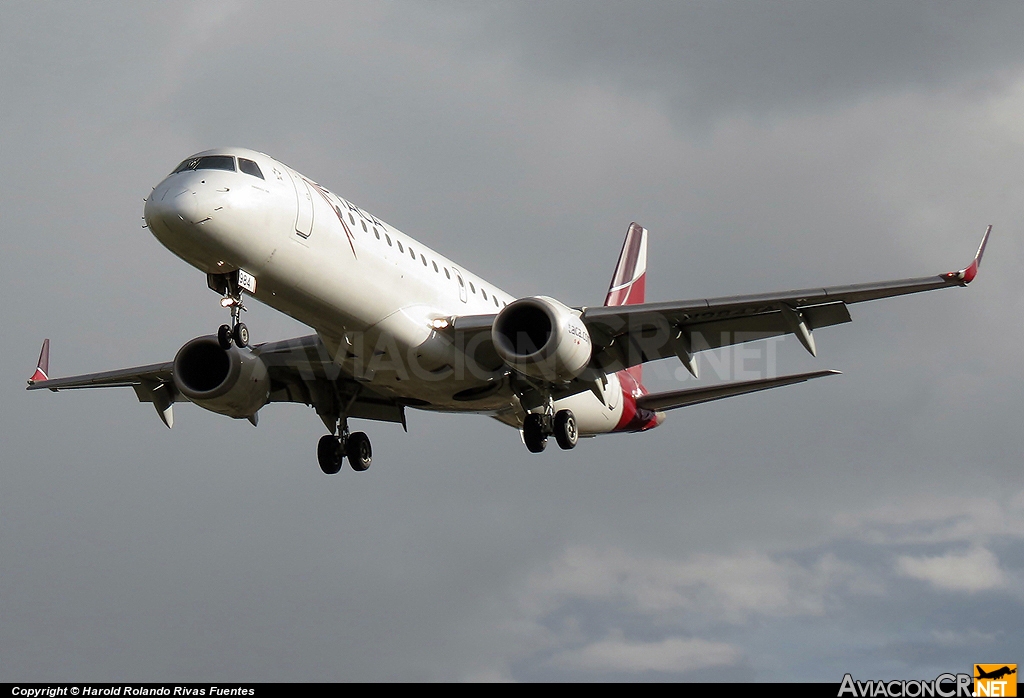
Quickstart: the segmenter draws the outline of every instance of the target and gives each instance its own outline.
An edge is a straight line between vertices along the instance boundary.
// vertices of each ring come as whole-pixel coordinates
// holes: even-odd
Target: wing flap
[[[774,310],[761,314],[747,317],[731,318],[685,326],[694,350],[709,349],[783,335],[793,330],[780,310]],[[801,312],[811,330],[853,321],[845,302],[837,302],[801,308]]]

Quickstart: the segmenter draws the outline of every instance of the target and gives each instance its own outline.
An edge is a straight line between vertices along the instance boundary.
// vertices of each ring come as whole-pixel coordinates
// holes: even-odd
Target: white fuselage
[[[224,274],[241,269],[256,278],[254,298],[314,328],[334,360],[348,374],[371,383],[374,389],[428,409],[487,413],[517,428],[525,415],[504,370],[485,374],[466,365],[463,353],[438,331],[451,317],[494,314],[516,298],[276,160],[251,150],[232,148],[197,154],[228,155],[257,163],[261,177],[243,172],[206,169],[180,171],[165,178],[147,199],[145,215],[148,226],[161,243],[196,268],[210,274]],[[631,391],[622,389],[618,376],[611,374],[602,388],[603,400],[590,390],[558,402],[557,408],[573,409],[582,435],[621,430],[630,417]]]

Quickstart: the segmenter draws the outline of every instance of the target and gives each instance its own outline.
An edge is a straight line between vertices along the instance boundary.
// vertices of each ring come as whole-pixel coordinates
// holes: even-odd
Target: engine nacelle
[[[216,337],[206,336],[192,339],[179,349],[173,363],[173,380],[178,391],[194,403],[206,409],[235,418],[247,418],[255,414],[269,399],[271,383],[266,366],[261,359],[247,349],[239,349],[233,346],[226,351],[221,347]]]
[[[566,382],[578,376],[590,362],[592,351],[590,335],[578,312],[549,297],[539,296],[519,299],[511,303],[498,314],[492,326],[492,340],[498,354],[509,366],[528,376],[552,382]]]

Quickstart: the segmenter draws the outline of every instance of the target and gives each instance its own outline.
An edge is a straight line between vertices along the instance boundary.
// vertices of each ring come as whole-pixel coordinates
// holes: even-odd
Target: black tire
[[[233,337],[232,329],[229,325],[225,324],[219,327],[217,334],[218,341],[221,348],[226,351],[230,349],[232,343]]]
[[[344,458],[344,453],[338,438],[333,435],[328,434],[323,436],[318,442],[317,453],[318,462],[321,469],[324,473],[330,475],[338,473],[342,466]]]
[[[346,450],[350,464],[353,470],[360,472],[365,471],[370,467],[372,460],[372,450],[370,441],[366,434],[362,432],[356,432],[350,435],[346,443]]]
[[[235,343],[239,348],[244,348],[248,346],[249,340],[249,333],[245,323],[239,323],[234,326],[233,335]]]
[[[561,410],[555,415],[554,424],[554,432],[556,440],[560,448],[564,450],[569,450],[573,448],[577,445],[579,436],[576,422],[574,414],[569,410]]]
[[[525,417],[523,428],[523,435],[524,441],[528,449],[532,453],[539,453],[545,450],[547,443],[547,437],[544,432],[542,415],[531,413]]]

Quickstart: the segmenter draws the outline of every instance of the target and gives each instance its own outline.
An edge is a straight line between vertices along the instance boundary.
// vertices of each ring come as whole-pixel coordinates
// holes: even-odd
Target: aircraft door
[[[460,299],[464,304],[468,300],[466,284],[460,272],[457,268],[453,267],[452,268],[455,275],[459,291]]]
[[[291,176],[296,195],[297,205],[297,215],[295,225],[295,229],[296,233],[304,238],[308,238],[312,232],[314,217],[313,197],[308,184],[301,176],[297,176],[293,174]]]

